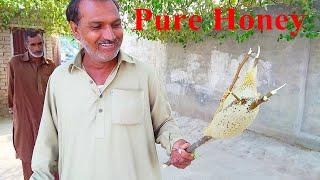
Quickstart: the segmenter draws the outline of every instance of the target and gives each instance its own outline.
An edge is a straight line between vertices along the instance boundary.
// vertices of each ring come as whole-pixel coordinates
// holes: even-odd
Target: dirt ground
[[[22,176],[21,161],[15,159],[15,155],[14,150],[12,143],[12,133],[11,128],[12,130],[11,120],[7,119],[0,119],[0,180],[23,180]]]
[[[188,168],[182,170],[171,167],[161,169],[162,173],[162,179],[167,180],[258,180],[320,180],[320,152],[312,151],[298,147],[289,145],[280,141],[254,133],[246,130],[242,135],[226,140],[221,140],[209,142],[198,149],[196,154],[197,158]],[[12,146],[11,123],[9,119],[0,121],[0,180],[22,180],[22,171],[20,165],[20,161],[15,159],[14,150]],[[193,142],[201,137],[203,128],[209,125],[205,122],[200,120],[181,116],[175,112],[175,116],[183,134],[188,141]],[[157,148],[160,162],[165,162],[168,158],[164,150],[158,144]]]
[[[281,180],[320,180],[320,152],[312,151],[295,146],[290,145],[274,139],[260,135],[250,131],[246,131],[241,135],[230,139],[213,141],[200,147],[197,152],[198,156],[191,166],[182,171],[172,167],[166,169],[162,169],[163,179],[168,180],[214,180],[218,179],[225,180]],[[209,124],[200,120],[181,116],[175,112],[175,116],[183,134],[189,142],[194,142],[202,136],[203,129]],[[165,162],[166,156],[164,152],[160,151],[159,156],[160,162]]]

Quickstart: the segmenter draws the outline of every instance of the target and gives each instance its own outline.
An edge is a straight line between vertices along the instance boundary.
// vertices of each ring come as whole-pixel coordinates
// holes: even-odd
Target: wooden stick
[[[246,55],[242,61],[239,65],[237,69],[236,73],[233,78],[233,80],[231,84],[220,100],[220,102],[218,108],[216,110],[214,115],[218,112],[220,111],[223,106],[223,104],[225,100],[229,95],[232,91],[235,85],[235,84],[239,78],[239,75],[244,65],[248,60],[251,57],[255,58],[254,59],[254,66],[256,66],[260,57],[260,46],[258,46],[258,50],[257,54],[253,57],[252,55],[252,51],[251,47],[249,51]]]
[[[250,57],[252,52],[251,47],[248,53],[247,53],[242,61],[239,65],[237,69],[236,74],[234,76],[231,84],[228,88],[226,92],[221,99],[220,102],[223,102],[227,97],[233,89],[235,85],[235,84],[239,78],[239,73],[240,75],[241,70],[246,62],[247,62]]]
[[[212,139],[212,137],[210,136],[205,136],[203,137],[199,140],[194,143],[188,148],[186,150],[187,152],[192,153],[194,152],[196,148],[197,148],[208,141]]]
[[[193,153],[195,150],[197,148],[203,144],[207,142],[213,138],[210,136],[205,136],[203,137],[199,140],[194,143],[189,147],[185,150],[189,153]],[[161,166],[164,168],[167,167],[171,165],[171,161],[169,160]]]
[[[236,97],[237,102],[241,102],[241,98],[240,98],[232,92],[229,93],[233,96],[234,96],[235,99]]]
[[[255,101],[250,105],[249,109],[252,110],[259,106],[261,104],[268,101],[270,97],[277,93],[277,91],[284,87],[287,84],[285,84],[280,87],[267,93],[267,94],[261,97]]]

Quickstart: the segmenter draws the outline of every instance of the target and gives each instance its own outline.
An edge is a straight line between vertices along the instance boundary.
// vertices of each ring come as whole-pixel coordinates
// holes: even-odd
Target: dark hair
[[[24,35],[24,41],[27,42],[28,41],[28,37],[31,37],[32,38],[38,35],[39,33],[42,37],[43,33],[41,30],[31,29],[26,29]]]
[[[77,24],[78,24],[80,20],[80,16],[79,5],[81,0],[71,0],[68,5],[66,11],[66,15],[68,23],[69,22],[71,21]],[[112,0],[112,1],[116,6],[119,12],[120,7],[119,4],[117,0]],[[98,1],[109,1],[107,0],[95,0]]]

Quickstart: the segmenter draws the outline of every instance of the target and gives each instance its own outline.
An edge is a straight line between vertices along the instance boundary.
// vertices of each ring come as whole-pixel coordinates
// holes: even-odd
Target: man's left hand
[[[192,160],[194,160],[194,155],[191,153],[189,153],[185,150],[191,145],[186,141],[181,139],[177,141],[176,141],[173,146],[171,154],[171,164],[176,167],[182,169],[183,169],[190,165]]]

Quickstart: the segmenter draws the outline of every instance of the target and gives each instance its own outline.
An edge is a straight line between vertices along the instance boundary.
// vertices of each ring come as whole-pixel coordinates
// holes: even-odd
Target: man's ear
[[[78,40],[80,40],[80,35],[78,26],[75,22],[71,21],[70,20],[69,25],[70,26],[73,36]]]

